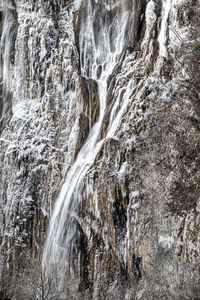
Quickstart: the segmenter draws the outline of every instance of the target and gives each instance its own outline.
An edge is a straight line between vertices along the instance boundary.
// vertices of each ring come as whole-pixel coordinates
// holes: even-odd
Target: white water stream
[[[93,163],[100,148],[105,139],[113,137],[124,113],[135,84],[134,79],[129,81],[124,92],[124,86],[119,90],[117,99],[111,111],[106,137],[100,141],[98,140],[102,125],[103,120],[107,109],[107,86],[109,77],[113,72],[115,67],[118,63],[123,50],[127,48],[127,39],[126,30],[134,18],[134,13],[128,6],[129,0],[120,1],[114,0],[110,1],[102,0],[89,0],[85,2],[79,36],[79,40],[81,71],[82,75],[87,79],[91,79],[96,81],[98,86],[98,94],[100,110],[98,119],[92,128],[87,139],[78,154],[74,163],[67,173],[59,195],[54,206],[53,215],[51,216],[48,233],[43,254],[43,263],[51,269],[51,265],[57,264],[61,273],[64,274],[64,270],[69,266],[69,262],[70,250],[73,245],[73,239],[77,234],[75,217],[76,219],[76,209],[81,201],[81,195],[83,180],[90,167]],[[169,14],[170,0],[163,0],[163,8],[161,30],[159,37],[160,49],[160,55],[166,56],[166,33],[167,19]]]
[[[159,46],[160,50],[159,51],[159,55],[168,59],[168,53],[166,44],[167,44],[167,26],[169,15],[171,8],[171,0],[162,0],[162,16],[161,27],[160,32],[158,38]]]
[[[47,239],[45,245],[43,257],[44,262],[48,262],[49,266],[56,263],[63,268],[66,267],[67,261],[73,237],[76,233],[73,221],[70,217],[81,200],[81,192],[83,180],[88,170],[92,164],[103,142],[98,140],[104,116],[106,111],[107,91],[107,83],[109,76],[113,71],[124,48],[126,35],[125,34],[127,23],[130,22],[127,1],[124,1],[124,5],[119,5],[119,1],[111,1],[109,5],[107,1],[90,1],[86,2],[86,16],[82,21],[80,32],[80,45],[81,68],[82,76],[95,80],[98,85],[98,94],[100,109],[98,121],[92,128],[86,141],[80,150],[74,163],[67,174],[58,197],[55,204],[49,227]],[[125,95],[122,99],[122,104],[118,110],[116,104],[113,108],[106,138],[114,135],[129,99],[128,94],[132,91],[128,87]],[[112,15],[112,9],[116,9],[115,16]]]
[[[13,14],[14,8],[9,0],[7,0],[3,2],[3,14],[2,29],[0,43],[0,64],[2,65],[1,76],[2,93],[1,97],[2,97],[0,105],[0,118],[4,116],[8,109],[9,101],[9,94],[11,87],[11,81],[12,81],[10,69],[11,63],[11,54],[13,45],[15,26],[16,26],[15,21]]]

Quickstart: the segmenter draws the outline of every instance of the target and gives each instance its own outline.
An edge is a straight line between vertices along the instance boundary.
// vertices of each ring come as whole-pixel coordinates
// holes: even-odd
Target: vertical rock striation
[[[199,269],[200,245],[200,188],[199,184],[200,142],[199,24],[200,8],[199,1],[191,0],[136,1],[96,0],[69,1],[57,0],[48,1],[0,0],[0,65],[1,71],[0,96],[0,157],[0,216],[1,274],[13,278],[23,260],[24,253],[39,259],[46,239],[43,259],[51,265],[56,263],[62,271],[62,280],[67,286],[67,299],[199,299],[200,273]],[[18,297],[12,299],[24,300]]]

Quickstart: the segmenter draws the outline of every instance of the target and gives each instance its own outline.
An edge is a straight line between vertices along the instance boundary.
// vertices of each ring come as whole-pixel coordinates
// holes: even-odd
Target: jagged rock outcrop
[[[100,142],[98,147],[93,147],[94,159],[85,166],[85,172],[78,193],[74,193],[66,214],[66,230],[61,237],[71,243],[64,257],[68,264],[64,280],[68,283],[67,299],[199,299],[200,272],[199,268],[200,246],[200,176],[199,172],[200,154],[200,75],[199,26],[200,6],[199,1],[190,0],[142,1],[64,1],[60,0],[44,1],[0,0],[1,61],[0,146],[1,151],[0,172],[1,187],[0,212],[1,273],[12,278],[17,273],[25,252],[36,258],[41,255],[49,221],[56,199],[60,197],[60,188],[67,178],[66,174],[78,156],[79,152],[101,116],[102,120],[96,140]],[[102,91],[106,92],[106,109],[102,114]],[[91,31],[86,28],[86,24],[93,24],[94,37],[90,38]],[[107,78],[106,67],[110,63],[115,65]],[[116,41],[120,32],[121,37],[117,54]],[[67,226],[67,217],[71,214],[72,223]],[[65,237],[76,227],[70,240]],[[60,247],[67,248],[65,241],[60,241]],[[109,47],[105,46],[107,35],[109,36]],[[107,87],[102,83],[105,76]],[[93,18],[87,17],[90,12]]]

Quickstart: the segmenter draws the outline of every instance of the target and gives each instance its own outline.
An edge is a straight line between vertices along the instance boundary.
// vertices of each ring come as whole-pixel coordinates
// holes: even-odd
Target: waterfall
[[[162,17],[160,33],[159,34],[158,39],[160,51],[159,52],[160,56],[165,57],[166,59],[168,58],[168,54],[166,45],[167,41],[167,27],[168,19],[171,7],[171,0],[162,0]]]
[[[113,1],[103,0],[99,1],[89,0],[84,2],[84,9],[80,27],[79,40],[81,74],[87,79],[91,79],[96,81],[98,86],[98,94],[100,109],[98,120],[92,127],[87,139],[78,154],[74,163],[67,173],[60,192],[55,203],[53,213],[51,217],[46,241],[43,254],[43,260],[46,266],[48,262],[49,268],[54,264],[59,265],[59,269],[63,274],[69,263],[70,248],[73,248],[73,242],[76,235],[76,216],[75,211],[81,200],[81,193],[83,180],[94,160],[104,140],[113,136],[118,126],[129,99],[129,94],[132,90],[133,80],[129,83],[126,91],[122,97],[118,99],[112,109],[110,116],[110,121],[107,130],[107,135],[103,140],[99,141],[99,137],[104,117],[107,110],[107,101],[108,79],[115,67],[119,62],[122,53],[127,45],[127,39],[126,30],[132,21],[130,8],[128,0],[122,2],[114,0]]]
[[[60,191],[55,203],[49,226],[43,254],[43,260],[45,267],[48,266],[50,272],[52,265],[58,265],[61,273],[64,277],[65,270],[70,269],[70,259],[71,253],[75,253],[77,239],[79,235],[77,228],[79,221],[76,213],[81,202],[83,183],[85,177],[103,143],[106,139],[114,136],[129,102],[130,96],[137,87],[136,82],[134,78],[130,78],[126,85],[120,87],[116,98],[110,112],[110,116],[105,136],[102,140],[99,140],[100,135],[104,118],[109,108],[107,100],[109,78],[115,71],[115,69],[124,55],[131,41],[127,37],[132,35],[127,30],[133,27],[134,21],[134,5],[130,6],[130,1],[105,0],[103,1],[85,0],[82,7],[79,36],[79,44],[81,75],[87,80],[93,80],[97,83],[98,89],[99,106],[100,106],[98,119],[91,129],[87,138],[84,144],[77,155],[75,162],[68,171],[66,175]],[[160,55],[166,57],[166,33],[167,19],[169,14],[171,1],[163,0],[161,29],[159,37],[160,49]],[[92,114],[90,104],[90,113]]]
[[[0,64],[2,69],[1,72],[1,81],[0,85],[1,90],[0,111],[0,118],[2,118],[8,110],[10,102],[12,74],[11,73],[11,66],[13,62],[14,56],[13,57],[14,46],[14,42],[16,29],[15,12],[14,8],[9,0],[7,0],[3,2],[2,24],[0,46]]]

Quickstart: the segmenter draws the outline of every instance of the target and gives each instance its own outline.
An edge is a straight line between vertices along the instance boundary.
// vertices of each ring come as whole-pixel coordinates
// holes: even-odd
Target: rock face
[[[200,67],[199,27],[200,5],[198,0],[128,1],[107,0],[97,1],[64,1],[60,0],[48,1],[0,0],[1,61],[0,144],[1,153],[0,170],[0,213],[1,273],[12,281],[26,253],[39,260],[46,239],[46,246],[43,260],[58,264],[62,262],[62,280],[69,285],[64,299],[200,299],[200,272],[199,268],[200,248],[200,89],[199,81]],[[73,175],[77,180],[70,197],[68,192],[73,184]],[[18,296],[12,291],[12,298],[18,300],[29,299]],[[71,172],[77,162],[76,173]],[[51,228],[47,234],[48,222]],[[57,209],[59,218],[54,214]],[[92,141],[87,148],[87,141]],[[81,168],[80,176],[76,177]]]

